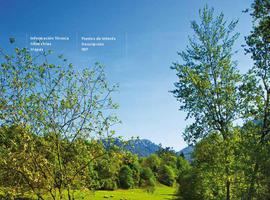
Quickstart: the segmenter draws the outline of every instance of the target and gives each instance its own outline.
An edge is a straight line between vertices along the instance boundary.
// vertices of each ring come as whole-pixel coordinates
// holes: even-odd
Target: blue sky
[[[244,42],[244,38],[248,33],[251,27],[251,18],[241,11],[250,7],[252,1],[248,0],[153,0],[109,0],[67,1],[17,0],[0,0],[0,47],[6,47],[9,36],[14,36],[20,45],[27,45],[27,36],[32,35],[55,35],[68,36],[72,39],[68,44],[59,43],[52,48],[57,53],[62,53],[73,63],[79,67],[87,67],[98,61],[105,65],[111,83],[119,83],[121,90],[114,95],[114,100],[120,104],[120,109],[116,112],[123,123],[115,127],[117,134],[126,137],[136,136],[149,139],[156,143],[160,143],[164,146],[170,146],[178,150],[186,146],[180,134],[188,123],[184,119],[186,114],[178,110],[179,105],[168,91],[173,89],[173,82],[177,81],[174,71],[170,70],[171,63],[180,60],[176,52],[183,50],[187,44],[187,37],[191,34],[190,21],[198,18],[198,10],[206,4],[215,8],[216,13],[223,12],[227,20],[239,19],[237,30],[241,35],[234,48],[239,51],[235,58],[238,62],[240,71],[245,72],[252,64],[251,60],[245,55],[241,46]],[[76,35],[115,36],[118,40],[103,48],[95,48],[88,52],[80,52],[75,43]]]

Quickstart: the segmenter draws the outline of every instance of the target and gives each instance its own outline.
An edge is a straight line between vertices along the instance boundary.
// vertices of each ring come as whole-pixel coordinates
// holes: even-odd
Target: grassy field
[[[113,191],[99,191],[93,192],[86,190],[88,191],[79,191],[75,192],[75,199],[78,200],[93,200],[91,199],[98,200],[106,200],[104,199],[113,200],[170,200],[174,199],[175,195],[176,189],[175,187],[169,187],[162,185],[158,185],[153,193],[150,193],[143,189],[134,189],[124,190],[120,189]],[[52,199],[49,195],[45,197],[45,199],[50,200]],[[35,199],[36,199],[36,197],[28,195],[30,196],[27,197],[31,197]],[[2,195],[1,189],[0,191],[0,195]]]
[[[79,199],[90,200],[90,199],[101,200],[107,199],[116,200],[169,200],[174,199],[175,190],[177,190],[175,188],[163,186],[164,185],[158,185],[153,193],[149,193],[142,189],[119,190],[113,191],[96,191],[95,193],[87,192],[77,192],[75,196]]]

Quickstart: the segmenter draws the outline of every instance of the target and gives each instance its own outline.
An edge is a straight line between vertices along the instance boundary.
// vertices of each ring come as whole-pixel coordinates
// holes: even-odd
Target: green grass
[[[163,185],[160,185],[156,186],[155,191],[152,193],[147,192],[145,189],[132,189],[126,190],[120,189],[113,191],[100,191],[92,192],[88,190],[82,191],[76,191],[74,196],[76,200],[107,200],[105,199],[112,200],[170,200],[174,199],[174,197],[176,189],[175,187],[168,187]],[[50,200],[52,199],[49,195],[45,197],[45,199]],[[0,193],[1,195],[1,191],[0,189]],[[66,196],[66,192],[65,190],[65,194]],[[34,199],[36,199],[35,196]]]
[[[76,192],[75,196],[77,200],[78,199],[90,200],[92,199],[99,200],[103,200],[107,199],[112,200],[170,200],[174,198],[175,191],[176,189],[172,187],[162,186],[164,185],[158,185],[153,193],[149,193],[147,192],[143,189],[135,189],[125,190],[105,191],[96,191],[95,193],[87,192],[88,191],[82,192]]]

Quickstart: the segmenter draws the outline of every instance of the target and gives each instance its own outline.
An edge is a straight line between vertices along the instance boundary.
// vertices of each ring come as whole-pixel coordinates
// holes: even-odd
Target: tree
[[[242,194],[242,199],[246,199],[250,198],[250,192],[249,194],[250,186],[254,180],[253,198],[258,199],[267,199],[269,195],[269,175],[268,171],[269,167],[269,162],[270,160],[268,155],[270,150],[269,145],[260,143],[261,135],[259,134],[261,130],[261,124],[256,121],[252,120],[250,121],[246,121],[241,128],[241,132],[239,146],[239,152],[237,158],[238,162],[240,163],[239,167],[244,175],[243,179],[241,181],[244,187],[238,187]],[[257,171],[254,171],[256,165],[258,166]]]
[[[155,175],[157,175],[158,171],[159,168],[161,163],[161,159],[159,158],[157,154],[152,154],[148,157],[143,159],[142,164],[143,167],[148,167],[152,170]]]
[[[50,164],[46,161],[48,160],[45,156],[48,152],[40,146],[38,146],[42,139],[36,137],[32,134],[28,132],[28,130],[19,126],[14,126],[10,127],[1,127],[0,134],[0,181],[1,189],[5,195],[10,198],[18,197],[22,197],[26,193],[30,191],[37,195],[38,198],[43,199],[41,195],[42,193],[42,189],[50,189],[47,187],[50,181],[47,177],[47,174],[43,174],[43,170],[40,170],[39,167],[46,168],[50,168]]]
[[[136,161],[133,161],[135,162],[129,164],[129,166],[132,171],[132,175],[134,183],[135,186],[139,186],[140,180],[140,176],[141,168],[140,164]]]
[[[174,171],[172,167],[167,165],[162,165],[159,170],[158,173],[158,181],[163,184],[169,186],[173,186],[173,185],[175,181],[175,175]]]
[[[230,138],[232,133],[233,123],[238,117],[238,105],[239,101],[238,88],[241,78],[236,68],[236,64],[232,61],[233,52],[232,47],[239,34],[232,34],[238,21],[233,21],[228,24],[224,19],[223,13],[214,18],[214,11],[206,6],[199,12],[201,21],[198,25],[194,20],[191,24],[195,34],[189,41],[189,45],[186,50],[179,53],[184,64],[174,63],[172,69],[176,70],[178,80],[175,84],[175,88],[172,92],[177,99],[181,103],[180,110],[187,111],[187,119],[191,118],[195,121],[185,129],[184,135],[185,139],[190,142],[195,142],[200,139],[213,132],[217,132],[221,135],[224,142],[227,142]],[[224,165],[226,166],[227,175],[226,186],[226,199],[231,200],[230,191],[231,186],[230,175],[230,163],[229,159],[225,159]],[[225,149],[225,158],[230,158],[229,151]]]
[[[122,188],[127,189],[134,187],[134,184],[132,171],[129,166],[125,165],[121,167],[119,174],[119,181],[120,185]]]
[[[189,162],[182,156],[182,153],[181,155],[177,157],[177,167],[179,174],[181,174],[186,171],[191,167]]]
[[[266,147],[269,140],[270,130],[270,58],[270,15],[269,17],[270,9],[270,0],[255,0],[251,7],[251,15],[253,19],[253,29],[248,37],[246,37],[246,41],[247,45],[245,49],[247,54],[251,54],[251,57],[254,61],[254,65],[245,76],[245,81],[242,86],[243,101],[245,106],[244,112],[246,120],[253,120],[258,122],[260,128],[257,132],[257,136],[260,138],[257,141],[257,146],[254,150],[257,154],[261,154],[264,148]],[[260,168],[260,163],[263,160],[258,160],[260,156],[253,157],[254,161],[254,166],[253,171],[250,178],[250,185],[248,191],[248,200],[253,199],[255,191],[255,183],[258,179],[257,175]]]
[[[175,152],[175,151],[170,148],[166,147],[168,148],[162,148],[158,151],[156,153],[161,160],[161,163],[165,164],[173,168],[176,173],[177,169],[177,156]]]
[[[94,182],[97,182],[95,187],[91,188],[91,186],[92,182],[88,182],[90,189],[112,190],[114,190],[118,188],[119,178],[119,172],[121,168],[124,164],[123,163],[123,158],[124,156],[122,152],[117,148],[113,145],[110,148],[106,147],[107,148],[103,148],[104,154],[105,152],[104,156],[100,157],[101,158],[96,159],[94,163],[92,163],[92,168],[88,175],[90,180],[89,181],[94,178]],[[94,176],[90,175],[93,174]]]
[[[112,102],[111,93],[116,90],[117,86],[110,86],[107,82],[103,66],[98,63],[91,69],[75,70],[72,64],[66,61],[68,60],[59,55],[59,65],[49,63],[50,56],[50,52],[46,52],[36,55],[32,55],[27,48],[15,48],[15,55],[8,55],[0,48],[1,57],[0,74],[0,125],[4,127],[18,126],[43,139],[41,143],[43,148],[48,150],[50,154],[49,159],[50,167],[44,167],[42,162],[36,166],[47,182],[45,190],[51,194],[52,198],[56,199],[56,190],[59,194],[59,198],[63,200],[63,190],[67,189],[68,199],[72,198],[72,188],[75,182],[85,178],[89,164],[99,157],[103,156],[107,152],[101,151],[93,145],[85,145],[83,141],[95,137],[103,137],[114,133],[110,131],[111,125],[119,121],[108,111],[117,108],[117,105]],[[32,174],[24,173],[22,176],[25,183]],[[37,154],[33,154],[37,160]],[[37,192],[32,189],[35,194]]]
[[[192,200],[200,200],[205,199],[203,194],[202,181],[201,176],[200,178],[200,173],[196,171],[196,168],[191,168],[188,170],[184,172],[178,179],[179,188],[178,192],[178,196],[180,200],[187,200],[185,199]]]
[[[148,189],[146,190],[148,191],[154,191],[155,186],[156,182],[156,179],[152,171],[149,167],[145,167],[147,168],[142,168],[140,174],[140,186]]]

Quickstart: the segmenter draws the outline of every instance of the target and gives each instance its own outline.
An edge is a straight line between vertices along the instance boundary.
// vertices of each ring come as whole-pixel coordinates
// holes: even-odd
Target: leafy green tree
[[[218,132],[222,137],[225,144],[229,140],[233,132],[233,123],[238,117],[239,112],[238,108],[239,100],[238,86],[241,80],[241,76],[239,74],[235,64],[232,60],[233,51],[232,50],[233,45],[239,34],[232,33],[238,21],[233,21],[228,24],[224,19],[224,15],[221,14],[216,17],[214,15],[214,10],[206,7],[200,11],[200,23],[193,21],[192,25],[195,35],[189,39],[189,45],[186,50],[179,53],[184,64],[174,63],[172,69],[176,70],[178,80],[175,84],[175,90],[172,91],[174,95],[181,104],[180,109],[187,112],[187,119],[190,118],[194,120],[192,124],[186,128],[184,135],[185,139],[190,142],[195,142],[199,139],[204,137],[213,132]],[[230,151],[225,149],[225,160],[223,164],[226,169],[226,200],[231,200],[230,161]]]
[[[159,170],[158,175],[158,181],[163,184],[169,186],[173,186],[173,185],[175,181],[175,173],[172,167],[171,167],[167,165],[162,165]]]
[[[141,168],[140,164],[136,161],[130,164],[129,165],[129,166],[132,171],[132,175],[134,183],[134,186],[139,186],[140,180],[140,176]]]
[[[177,157],[177,162],[176,164],[179,175],[180,174],[184,173],[186,171],[191,167],[189,162],[184,158],[183,157],[182,155],[181,155]]]
[[[161,162],[161,160],[158,156],[157,154],[152,154],[148,157],[143,159],[142,164],[143,167],[148,167],[152,170],[155,175],[157,175]]]
[[[110,131],[110,126],[119,121],[108,110],[117,108],[117,105],[112,102],[111,93],[116,90],[116,86],[110,86],[107,82],[103,66],[97,63],[93,68],[76,71],[72,64],[66,61],[68,60],[59,55],[60,63],[57,65],[50,63],[50,52],[46,52],[36,55],[32,55],[27,48],[15,48],[15,55],[9,55],[1,49],[0,81],[0,125],[7,127],[15,125],[27,130],[31,134],[41,137],[44,139],[41,143],[44,149],[48,149],[50,153],[49,158],[51,159],[45,162],[50,163],[50,167],[44,167],[42,162],[38,163],[31,162],[33,168],[43,175],[47,182],[45,189],[50,192],[53,199],[56,199],[56,190],[60,199],[64,199],[63,189],[67,189],[67,199],[72,199],[72,189],[75,182],[86,177],[87,169],[90,164],[97,158],[103,156],[105,152],[90,153],[96,147],[84,145],[84,141],[92,137],[103,137],[114,133]],[[29,172],[23,172],[22,178],[26,183],[34,171],[29,170]],[[1,157],[4,161],[7,157]],[[27,158],[26,152],[22,151]],[[18,162],[17,168],[21,166]],[[41,187],[42,185],[36,184]]]
[[[185,173],[181,174],[178,179],[179,188],[178,193],[178,199],[181,200],[187,200],[185,199],[192,200],[200,200],[205,199],[203,193],[204,195],[204,191],[201,182],[202,184],[202,179],[200,176],[201,173],[196,170],[198,169],[194,168],[190,168],[189,170],[185,171]]]
[[[269,150],[270,150],[268,145],[263,145],[259,142],[261,138],[260,132],[261,128],[261,124],[253,120],[245,122],[241,130],[239,149],[237,159],[239,162],[239,167],[244,175],[240,183],[241,183],[242,187],[238,185],[238,190],[241,190],[242,195],[242,199],[248,199],[250,194],[249,191],[252,181],[254,181],[254,177],[256,180],[255,184],[253,185],[254,189],[253,193],[252,198],[257,199],[266,199],[269,195],[269,177],[267,172],[269,168]],[[260,169],[258,169],[254,175],[254,169],[257,161],[259,167],[260,165]]]
[[[114,149],[104,149],[106,153],[106,154],[99,159],[94,163],[94,169],[97,173],[98,175],[97,180],[99,183],[99,187],[96,189],[109,190],[114,190],[118,188],[119,176],[119,172],[123,163],[123,154],[117,149],[112,148]]]
[[[121,167],[119,174],[119,181],[120,187],[124,188],[125,189],[133,188],[134,186],[133,176],[132,171],[129,166],[125,165]]]
[[[243,199],[243,195],[247,185],[245,181],[245,175],[242,169],[242,165],[245,164],[240,144],[241,140],[241,133],[239,129],[235,128],[235,132],[229,141],[225,142],[220,134],[216,133],[209,134],[209,135],[196,144],[193,154],[194,159],[192,163],[192,167],[188,166],[182,169],[179,174],[178,178],[179,188],[179,195],[183,198],[189,199],[188,196],[190,196],[190,198],[199,199],[198,195],[203,199],[211,200],[220,199],[226,199],[226,191],[223,190],[226,186],[227,174],[226,167],[223,163],[228,159],[230,160],[230,165],[229,167],[231,171],[229,178],[232,186],[231,189],[231,199]],[[192,190],[194,187],[194,194],[188,194],[188,192],[183,190]],[[230,151],[230,157],[225,156],[229,149]]]
[[[146,189],[151,192],[152,190],[153,192],[156,184],[156,179],[154,174],[150,168],[148,167],[144,168],[142,168],[140,174],[140,186],[144,188],[148,188]]]
[[[177,156],[175,151],[170,148],[162,148],[157,152],[156,153],[161,160],[161,163],[164,164],[165,164],[173,168],[176,173],[177,169]]]
[[[245,119],[256,121],[259,125],[259,129],[254,136],[257,140],[257,144],[254,148],[258,155],[253,154],[254,166],[252,171],[250,174],[250,182],[247,199],[250,200],[254,198],[256,192],[255,185],[259,178],[259,171],[263,169],[261,164],[264,162],[259,155],[263,155],[264,148],[267,148],[269,142],[270,128],[270,54],[270,19],[269,15],[270,11],[270,0],[255,0],[251,7],[251,15],[253,19],[253,28],[250,34],[246,39],[247,45],[245,49],[247,53],[251,55],[251,57],[254,61],[254,65],[244,77],[245,81],[242,87]]]
[[[30,191],[35,194],[38,198],[43,199],[42,196],[43,190],[49,191],[50,187],[49,184],[51,180],[43,172],[43,168],[51,168],[50,164],[45,156],[48,153],[44,148],[45,152],[40,152],[43,148],[38,145],[42,139],[36,137],[32,134],[25,128],[19,126],[15,126],[9,127],[1,127],[0,134],[0,179],[1,189],[4,194],[10,198],[14,198],[23,197],[24,194]]]

